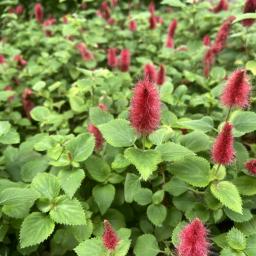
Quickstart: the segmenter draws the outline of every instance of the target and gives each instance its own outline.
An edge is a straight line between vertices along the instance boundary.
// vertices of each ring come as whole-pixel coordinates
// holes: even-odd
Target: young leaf
[[[20,238],[21,248],[22,248],[38,244],[42,242],[48,238],[51,234],[53,231],[55,226],[54,222],[50,219],[50,217],[41,213],[37,212],[33,212],[25,218],[21,226],[20,234]]]
[[[106,254],[106,249],[104,248],[102,240],[101,240],[97,238],[94,238],[87,240],[79,244],[74,250],[78,256],[102,256]]]
[[[242,251],[243,250],[246,248],[246,238],[244,234],[239,230],[235,228],[232,228],[227,234],[226,238],[229,246],[233,249]]]
[[[137,175],[130,173],[128,173],[125,180],[124,189],[124,193],[125,201],[129,203],[131,203],[133,200],[135,195],[141,187],[140,183],[139,178]]]
[[[94,199],[97,204],[102,215],[105,214],[108,209],[111,205],[114,199],[115,193],[115,188],[113,185],[109,184],[105,185],[98,185],[94,187],[92,192]]]
[[[151,234],[145,234],[138,237],[134,248],[134,252],[135,256],[146,256],[144,255],[151,256],[155,256],[159,254],[159,247],[156,238]]]
[[[210,188],[213,195],[224,205],[230,209],[238,213],[242,214],[242,201],[237,188],[235,185],[228,181],[223,181],[216,183],[212,183],[212,184]]]
[[[80,203],[77,199],[69,199],[69,198],[65,196],[61,196],[56,199],[56,202],[53,208],[50,212],[50,217],[57,223],[69,225],[85,225],[86,223],[86,219],[84,211]]]
[[[107,142],[108,143],[114,147],[128,147],[133,145],[136,139],[136,136],[134,131],[130,125],[128,121],[121,119],[117,119],[109,122],[105,124],[103,124],[98,127],[103,135],[103,136]]]
[[[232,114],[231,119],[233,125],[235,129],[239,131],[239,132],[248,133],[256,130],[256,121],[255,123],[256,117],[256,113],[248,111],[237,111]]]
[[[161,204],[157,205],[152,204],[148,206],[147,211],[147,215],[149,219],[154,225],[158,226],[162,226],[162,224],[166,218],[167,214],[167,210],[166,207]]]
[[[134,148],[129,148],[127,149],[126,149],[124,154],[127,159],[133,164],[134,164],[136,168],[144,180],[147,180],[152,173],[157,169],[157,165],[161,162],[161,158],[160,153],[154,150],[142,150]]]

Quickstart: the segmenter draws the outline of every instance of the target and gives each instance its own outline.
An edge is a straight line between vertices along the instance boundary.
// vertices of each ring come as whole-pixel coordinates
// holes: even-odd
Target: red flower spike
[[[249,104],[249,97],[251,89],[251,84],[250,86],[249,80],[246,73],[246,70],[242,69],[238,69],[231,74],[227,81],[227,83],[223,91],[223,93],[221,97],[221,101],[224,106],[231,107],[238,107],[243,108],[248,106]]]
[[[111,0],[111,3],[112,7],[116,7],[118,4],[118,0]]]
[[[177,20],[175,19],[169,24],[168,31],[168,36],[172,38],[173,38],[177,27]]]
[[[49,18],[43,22],[43,26],[45,27],[54,25],[56,23],[56,19],[53,17],[51,18]]]
[[[155,6],[154,1],[151,1],[148,7],[148,9],[152,16],[155,12]]]
[[[115,231],[112,227],[109,221],[105,220],[104,221],[104,233],[102,239],[103,239],[103,243],[106,249],[110,251],[111,251],[115,250],[118,244],[119,240]]]
[[[92,124],[89,124],[87,128],[88,132],[92,134],[95,138],[95,148],[96,150],[100,150],[102,148],[104,141],[104,139],[100,131],[97,127]]]
[[[130,61],[130,53],[129,49],[123,49],[120,54],[119,64],[119,68],[122,72],[126,72],[129,71]]]
[[[157,84],[159,85],[163,85],[165,81],[165,69],[164,65],[161,64],[157,75]]]
[[[212,150],[212,158],[213,162],[217,164],[228,165],[232,163],[234,161],[235,153],[233,146],[233,139],[232,130],[233,126],[229,123],[225,123],[225,124],[222,130],[218,135],[213,145]]]
[[[214,41],[213,49],[216,54],[223,50],[225,46],[231,27],[232,23],[235,19],[235,17],[233,16],[231,16],[227,18],[221,26],[216,36],[215,43]]]
[[[219,3],[211,10],[215,13],[219,13],[219,12],[228,10],[229,4],[228,5],[228,0],[220,0]]]
[[[156,82],[157,77],[157,73],[155,69],[155,66],[152,64],[146,64],[144,68],[144,79],[154,82]]]
[[[250,174],[255,175],[256,175],[256,159],[252,159],[254,160],[251,160],[247,162],[246,161],[245,167],[249,172]]]
[[[32,94],[33,93],[31,89],[30,88],[26,88],[23,90],[22,97],[22,102],[24,111],[26,115],[30,120],[31,118],[31,117],[30,113],[33,108],[34,108],[34,104],[30,98],[30,97]]]
[[[108,65],[109,66],[112,68],[113,68],[117,67],[118,63],[118,60],[116,55],[117,51],[117,49],[115,48],[112,48],[108,49],[107,57]]]
[[[157,20],[156,16],[152,15],[151,15],[149,19],[149,28],[153,30],[154,29],[156,29],[157,25]]]
[[[246,0],[244,7],[244,11],[242,12],[247,13],[255,13],[256,9],[256,0]],[[255,21],[255,19],[246,19],[242,21],[243,26],[247,26],[248,27],[252,25]]]
[[[26,66],[27,65],[27,61],[23,59],[24,58],[20,55],[16,55],[15,57],[14,55],[14,62],[15,60],[18,64],[18,65],[22,66]]]
[[[17,7],[16,5],[15,12],[17,15],[21,15],[23,13],[24,9],[23,5],[18,5]]]
[[[4,64],[6,61],[4,56],[2,55],[0,55],[0,64]]]
[[[211,40],[209,36],[207,35],[206,34],[203,38],[203,40],[202,40],[204,45],[206,46],[210,46],[211,44]]]
[[[183,229],[180,234],[180,243],[178,247],[178,256],[206,256],[208,255],[209,247],[209,243],[207,239],[207,230],[201,220],[197,218],[194,220]]]
[[[92,60],[94,57],[92,53],[87,49],[84,43],[78,43],[76,46],[76,47],[79,51],[81,56],[83,59],[83,60],[88,61]]]
[[[156,130],[159,125],[160,121],[160,99],[159,94],[157,89],[151,81],[147,80],[143,80],[138,82],[135,87],[133,92],[133,96],[131,102],[130,115],[130,119],[132,127],[136,129],[137,132],[143,135],[147,135],[151,133]]]
[[[108,107],[103,103],[99,103],[98,106],[102,111],[108,111]]]
[[[133,32],[135,32],[137,29],[137,22],[135,20],[131,20],[129,23],[129,30]]]
[[[163,24],[163,18],[159,16],[155,16],[156,18],[157,23],[162,24]]]
[[[34,12],[36,20],[38,23],[42,23],[44,15],[43,8],[41,4],[40,3],[36,3],[34,7]]]
[[[168,36],[167,35],[166,46],[168,48],[174,48],[174,41],[172,37]]]
[[[210,72],[211,68],[215,61],[215,57],[216,55],[212,48],[212,47],[208,49],[205,54],[203,60],[203,65],[204,73],[205,77],[208,77]]]

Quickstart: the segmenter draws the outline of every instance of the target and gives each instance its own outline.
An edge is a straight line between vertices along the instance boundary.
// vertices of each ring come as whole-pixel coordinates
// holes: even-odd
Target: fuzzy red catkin
[[[111,251],[115,250],[118,244],[119,240],[115,231],[112,227],[109,221],[105,220],[104,221],[104,233],[102,238],[103,242],[104,245],[107,250]]]
[[[159,85],[163,85],[165,81],[165,68],[163,64],[161,64],[159,70],[157,74],[157,84]]]
[[[247,161],[245,165],[245,167],[249,172],[250,174],[255,175],[256,175],[256,159],[252,159],[254,160]]]
[[[42,23],[44,15],[43,8],[41,4],[40,3],[36,3],[34,7],[34,12],[36,20],[38,23]]]
[[[130,63],[130,53],[129,49],[123,49],[120,54],[119,63],[119,69],[123,72],[125,72],[129,71]]]
[[[117,67],[118,63],[118,59],[116,53],[117,53],[117,49],[115,48],[109,48],[108,51],[107,55],[108,67],[109,65],[112,69],[113,68]]]
[[[102,148],[104,141],[104,139],[100,131],[95,125],[91,124],[89,124],[87,128],[88,132],[92,134],[94,136],[95,140],[95,148],[96,150],[100,150]]]
[[[255,13],[256,9],[256,0],[246,0],[244,7],[244,9],[243,13]],[[248,27],[254,24],[255,20],[256,19],[246,19],[242,21],[243,26],[247,26]]]
[[[144,79],[146,79],[153,82],[156,82],[157,77],[157,73],[154,65],[149,63],[145,65],[144,68]]]
[[[215,13],[219,13],[219,12],[228,10],[229,4],[228,5],[228,0],[220,0],[219,3],[211,10]]]

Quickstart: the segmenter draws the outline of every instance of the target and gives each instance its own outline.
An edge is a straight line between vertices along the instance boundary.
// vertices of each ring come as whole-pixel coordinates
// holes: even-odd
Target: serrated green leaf
[[[144,255],[151,256],[155,256],[159,254],[159,247],[156,239],[155,236],[154,236],[150,234],[145,234],[138,237],[135,244],[134,251],[135,256],[146,256]]]
[[[175,177],[172,177],[170,181],[169,181],[163,185],[163,189],[172,195],[177,196],[181,195],[182,194],[188,190],[189,186],[183,181]]]
[[[249,221],[241,223],[236,223],[236,228],[237,228],[247,236],[256,235],[256,217],[254,217]]]
[[[77,137],[73,139],[67,144],[66,149],[71,153],[71,157],[73,161],[80,162],[85,161],[93,152],[95,145],[95,139],[92,135],[86,134],[81,134],[77,136]]]
[[[111,205],[114,199],[115,193],[115,188],[113,185],[109,184],[105,185],[98,185],[93,188],[92,192],[94,199],[98,206],[102,215],[105,214],[108,209]]]
[[[221,181],[217,183],[212,183],[211,187],[210,188],[212,193],[223,205],[236,212],[242,214],[242,201],[237,188],[235,185],[228,181]]]
[[[89,111],[89,116],[91,121],[94,125],[98,125],[106,123],[112,120],[113,118],[113,117],[108,111],[104,111],[102,110],[98,107],[91,107]]]
[[[178,178],[194,186],[201,187],[205,187],[209,184],[210,180],[210,166],[209,162],[202,158],[194,156],[187,156],[182,159],[175,162],[171,165],[171,167],[170,171]]]
[[[136,136],[134,131],[131,127],[128,121],[121,119],[116,119],[104,124],[103,124],[98,127],[106,141],[111,145],[115,147],[128,147],[133,145],[136,139]]]
[[[164,0],[160,3],[164,5],[166,5],[164,4],[175,7],[180,7],[184,8],[186,5],[179,0]]]
[[[64,196],[60,196],[60,197],[56,199],[56,204],[55,202],[54,206],[50,212],[50,217],[57,223],[69,225],[84,225],[86,224],[86,220],[85,213],[80,203],[77,199],[69,199],[68,197]]]
[[[176,248],[179,245],[180,241],[180,233],[182,230],[187,224],[187,222],[183,221],[179,223],[174,229],[172,235],[172,242]]]
[[[142,150],[134,148],[129,148],[125,150],[124,154],[127,159],[134,165],[144,180],[147,180],[153,172],[157,169],[157,165],[161,162],[161,158],[160,153],[154,150]]]
[[[60,185],[58,180],[57,177],[51,174],[47,173],[39,173],[33,180],[31,184],[31,187],[41,194],[41,197],[45,198],[52,199],[58,196],[60,189]]]
[[[256,194],[256,179],[252,178],[253,177],[243,176],[239,176],[241,177],[237,177],[233,182],[237,187],[241,195],[251,196]]]
[[[139,177],[137,175],[130,173],[128,173],[125,180],[124,189],[124,193],[125,201],[129,203],[131,203],[133,200],[135,195],[141,187]]]
[[[20,238],[21,248],[22,248],[38,244],[42,242],[48,238],[51,234],[53,231],[55,226],[54,222],[50,219],[50,217],[41,213],[37,212],[33,212],[25,218],[21,226],[20,234]]]
[[[81,169],[76,169],[72,170],[61,170],[58,175],[59,180],[60,178],[60,183],[61,187],[70,198],[72,198],[75,193],[79,187],[80,187],[82,182],[85,177],[84,171]]]
[[[157,205],[152,204],[148,206],[147,211],[147,215],[149,220],[156,226],[162,226],[163,223],[166,218],[167,214],[167,210],[165,206],[161,204]]]
[[[138,190],[137,191],[134,196],[134,201],[135,201],[140,205],[149,205],[147,204],[151,203],[152,199],[152,194],[153,194],[151,190],[147,188],[141,188]]]
[[[255,123],[256,117],[256,113],[248,111],[236,111],[232,114],[231,119],[231,121],[235,129],[244,134],[244,133],[248,133],[256,130],[256,121]]]
[[[120,240],[114,252],[113,251],[113,256],[126,256],[128,252],[130,247],[131,241],[127,239],[124,239]]]
[[[10,123],[7,121],[0,121],[0,136],[4,135],[4,134],[8,133],[11,127]]]
[[[236,250],[240,250],[241,251],[245,249],[246,247],[246,238],[244,234],[239,230],[235,228],[232,228],[227,234],[226,238],[228,243],[230,247]]]
[[[175,161],[181,159],[185,156],[192,155],[195,153],[186,148],[178,144],[172,142],[168,142],[168,143],[163,144],[156,147],[156,150],[160,152],[163,161]]]
[[[251,235],[253,236],[249,236],[247,239],[247,246],[244,252],[246,253],[246,256],[254,256],[256,253],[256,235]]]
[[[227,208],[224,208],[224,211],[228,218],[229,218],[235,222],[239,223],[246,222],[252,219],[253,217],[253,216],[250,211],[249,209],[243,209],[243,213],[241,214],[235,212]]]
[[[89,240],[87,240],[79,244],[74,250],[78,256],[102,256],[106,254],[106,250],[103,246],[103,241],[97,238],[93,238]]]

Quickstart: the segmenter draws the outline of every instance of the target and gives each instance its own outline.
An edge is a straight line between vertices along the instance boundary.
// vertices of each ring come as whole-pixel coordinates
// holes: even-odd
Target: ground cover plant
[[[256,50],[255,0],[237,1],[220,0],[216,1],[176,0],[150,1],[91,1],[27,1],[3,0],[0,4],[1,15],[0,62],[0,255],[14,255],[149,256],[163,255],[176,256],[256,256],[256,112],[255,82],[256,68]]]

